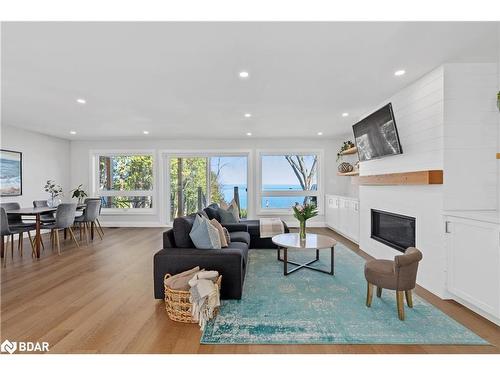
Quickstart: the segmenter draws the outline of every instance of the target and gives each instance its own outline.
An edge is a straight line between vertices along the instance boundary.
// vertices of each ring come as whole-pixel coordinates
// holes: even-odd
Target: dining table
[[[25,207],[23,208],[6,210],[7,215],[18,215],[31,217],[35,217],[35,230],[36,234],[34,244],[36,257],[40,259],[41,235],[41,215],[56,212],[58,207]],[[81,210],[85,208],[87,204],[77,204],[77,210]],[[2,243],[2,255],[4,252],[3,245],[4,247],[3,240]]]

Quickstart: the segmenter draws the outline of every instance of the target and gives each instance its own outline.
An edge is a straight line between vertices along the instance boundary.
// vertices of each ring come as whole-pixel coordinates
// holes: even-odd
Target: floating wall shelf
[[[352,179],[352,183],[362,185],[424,185],[443,184],[443,170],[427,170],[423,171],[408,172],[398,173],[394,173],[377,175],[359,176]]]
[[[340,155],[344,156],[345,155],[349,155],[358,153],[357,152],[357,147],[352,147],[344,151],[340,152]]]
[[[337,175],[340,176],[359,176],[359,171],[354,171],[345,173],[337,172]]]

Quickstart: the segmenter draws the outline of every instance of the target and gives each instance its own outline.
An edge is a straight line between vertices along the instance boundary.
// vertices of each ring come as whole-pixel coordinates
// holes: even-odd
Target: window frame
[[[212,149],[208,150],[171,150],[165,149],[163,150],[159,150],[161,165],[160,170],[162,175],[161,177],[161,189],[166,193],[161,195],[160,199],[161,199],[160,205],[166,209],[160,211],[162,216],[161,221],[167,224],[167,226],[171,226],[173,222],[173,218],[170,217],[170,172],[169,174],[170,160],[173,158],[184,157],[182,158],[197,157],[209,158],[212,157],[247,157],[247,176],[246,180],[247,184],[247,213],[248,217],[251,217],[253,210],[253,200],[252,196],[253,192],[253,187],[251,183],[253,176],[253,153],[251,149],[246,149],[234,150],[230,149],[226,150],[216,150]],[[207,196],[211,198],[210,190],[207,190]]]
[[[90,153],[91,172],[90,181],[92,181],[91,191],[93,196],[105,197],[110,196],[152,196],[153,208],[102,208],[102,215],[156,215],[158,211],[158,191],[157,168],[156,151],[151,149],[144,150],[144,149],[137,150],[127,149],[118,149],[116,150],[91,150]],[[132,190],[128,191],[112,190],[101,190],[99,187],[100,182],[99,159],[102,156],[152,156],[152,175],[153,181],[151,190]]]
[[[317,197],[317,206],[319,215],[323,215],[324,211],[323,186],[323,182],[324,168],[323,164],[324,156],[324,151],[320,149],[277,149],[272,150],[257,150],[256,175],[256,211],[258,216],[267,215],[293,215],[293,208],[262,208],[262,198],[267,197],[274,197],[313,196]],[[263,191],[262,186],[263,156],[283,156],[286,155],[317,155],[317,190],[283,190]]]

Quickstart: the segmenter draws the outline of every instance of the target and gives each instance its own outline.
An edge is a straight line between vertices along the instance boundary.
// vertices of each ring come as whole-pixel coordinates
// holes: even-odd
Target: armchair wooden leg
[[[367,289],[366,306],[369,307],[370,307],[372,302],[373,292],[373,284],[372,284],[368,282],[367,285]]]
[[[69,229],[70,234],[72,238],[76,244],[78,248],[80,247],[78,242],[71,227],[67,228]]]
[[[382,288],[378,286],[377,287],[377,297],[380,298],[381,298],[382,292]]]
[[[405,319],[404,312],[404,308],[403,291],[396,291],[397,305],[398,312],[398,316],[400,320],[404,320]]]
[[[413,290],[408,290],[404,292],[406,293],[405,294],[406,300],[408,307],[413,308],[412,291]]]

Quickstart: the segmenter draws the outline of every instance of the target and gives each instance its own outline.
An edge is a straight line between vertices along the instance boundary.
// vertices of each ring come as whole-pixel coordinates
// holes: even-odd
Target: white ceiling
[[[347,133],[357,117],[427,72],[445,62],[472,61],[496,61],[498,57],[497,23],[334,22],[330,23],[272,23],[202,22],[186,23],[152,22],[46,23],[2,23],[2,123],[69,139],[140,138],[240,138],[250,131],[254,137],[317,137],[316,133],[322,131],[325,137]],[[250,78],[242,81],[238,76],[240,70],[248,70]],[[407,74],[401,77],[393,76],[396,69],[405,69]],[[76,104],[76,98],[86,98],[87,105]],[[350,117],[342,118],[342,112],[350,112]],[[250,119],[243,117],[246,112],[253,113]],[[69,135],[70,130],[77,130],[77,135]],[[143,130],[151,131],[145,136]]]

